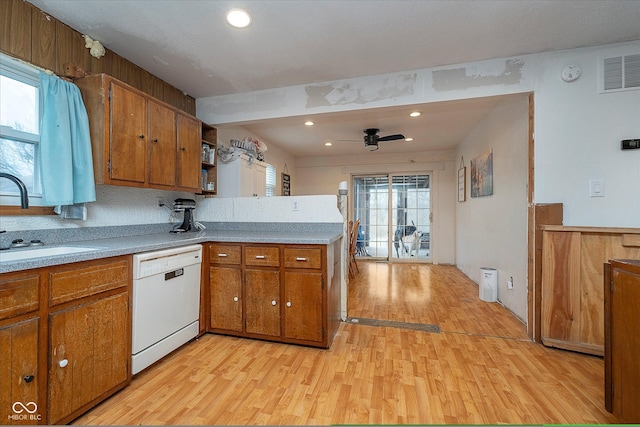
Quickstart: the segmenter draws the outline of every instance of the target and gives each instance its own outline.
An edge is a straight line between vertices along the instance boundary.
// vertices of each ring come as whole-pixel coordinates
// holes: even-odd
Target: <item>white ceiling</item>
[[[466,62],[640,39],[640,1],[598,0],[564,1],[490,0],[295,0],[28,0],[32,4],[84,34],[100,41],[108,48],[196,98],[230,94],[462,63]],[[408,108],[324,115],[321,124],[310,129],[301,127],[299,118],[271,120],[244,125],[254,136],[275,143],[296,156],[339,155],[363,152],[362,144],[334,144],[331,152],[323,145],[326,140],[348,138],[361,139],[366,127],[379,127],[382,135],[401,133],[416,139],[412,144],[384,143],[378,152],[411,151],[448,148],[456,145],[498,101],[494,98],[480,100],[415,106],[425,113],[420,119],[408,119]],[[240,6],[250,12],[254,21],[248,29],[232,29],[224,20],[226,10]]]

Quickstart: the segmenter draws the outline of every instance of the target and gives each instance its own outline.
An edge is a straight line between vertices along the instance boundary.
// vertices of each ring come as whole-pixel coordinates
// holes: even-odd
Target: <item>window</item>
[[[40,137],[39,133],[41,113],[41,102],[39,92],[39,71],[34,67],[17,61],[5,55],[0,55],[0,171],[14,175],[23,181],[28,191],[30,205],[41,205],[41,194],[37,161],[37,150]],[[17,186],[8,179],[0,179],[0,205],[19,205],[19,192]]]
[[[267,164],[266,175],[266,197],[276,196],[276,167],[270,164]]]

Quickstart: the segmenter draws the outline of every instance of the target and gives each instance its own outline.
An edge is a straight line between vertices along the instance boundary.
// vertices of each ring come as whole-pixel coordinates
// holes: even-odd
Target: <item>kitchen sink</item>
[[[99,250],[101,248],[91,247],[69,246],[59,246],[57,247],[31,248],[27,249],[17,249],[0,251],[0,262],[16,261],[28,259],[52,256],[66,255],[83,252]]]

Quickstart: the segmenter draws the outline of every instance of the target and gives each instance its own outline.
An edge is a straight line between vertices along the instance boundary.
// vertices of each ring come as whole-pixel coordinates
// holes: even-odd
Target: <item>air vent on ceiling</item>
[[[615,92],[629,90],[640,89],[640,54],[611,57],[602,58],[601,67],[600,93]]]

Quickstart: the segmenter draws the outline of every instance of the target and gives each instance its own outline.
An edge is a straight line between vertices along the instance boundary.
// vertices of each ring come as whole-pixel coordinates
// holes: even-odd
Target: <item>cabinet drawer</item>
[[[39,275],[33,275],[25,277],[20,277],[4,279],[0,280],[0,320],[31,312],[39,309]]]
[[[52,271],[49,275],[49,290],[50,306],[52,306],[80,298],[96,294],[128,285],[131,276],[127,260],[121,259],[122,260],[97,264],[93,263],[90,265],[77,264],[74,268],[66,268],[60,271]]]
[[[277,267],[280,265],[279,256],[279,247],[259,246],[247,246],[245,249],[245,264],[253,266],[268,266]]]
[[[209,247],[209,259],[210,263],[223,264],[240,264],[241,260],[241,245],[231,245],[211,244]]]
[[[321,258],[321,248],[290,248],[284,247],[284,266],[287,268],[297,268],[320,269],[322,265]]]

